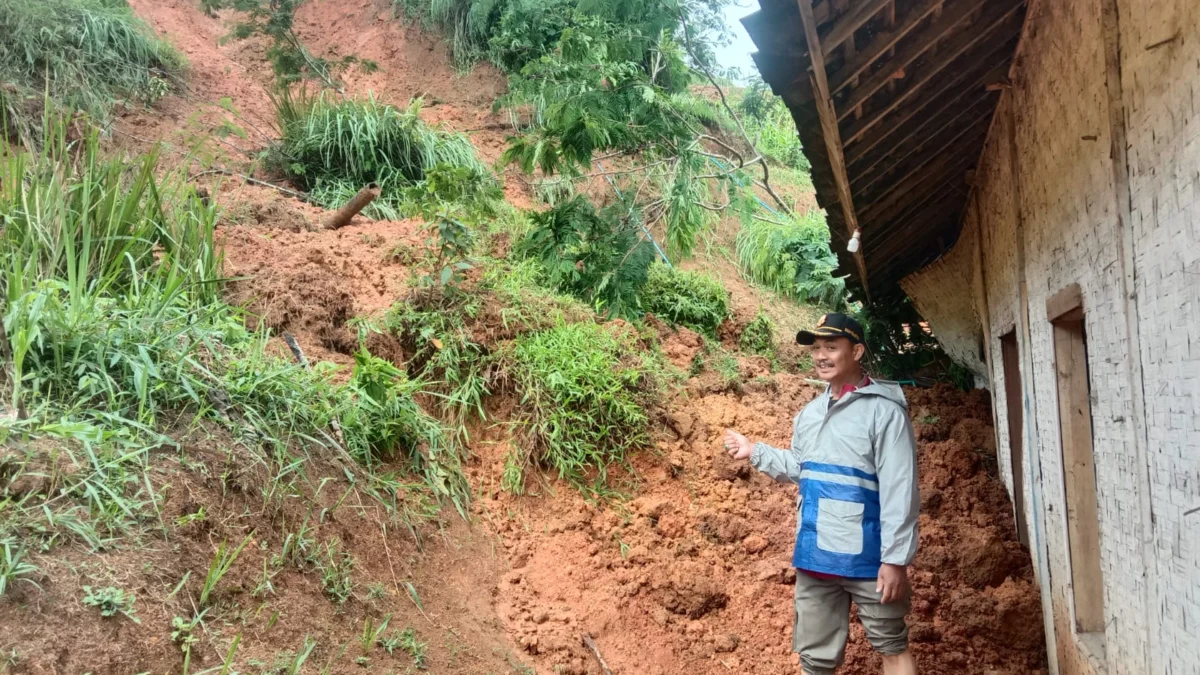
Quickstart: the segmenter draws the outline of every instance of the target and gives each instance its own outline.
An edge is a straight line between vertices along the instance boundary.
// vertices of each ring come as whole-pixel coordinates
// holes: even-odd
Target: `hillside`
[[[118,107],[102,143],[105,156],[162,151],[154,170],[166,186],[180,174],[188,186],[162,200],[191,214],[212,213],[213,247],[158,244],[111,263],[113,284],[130,297],[148,295],[136,264],[178,262],[184,292],[202,296],[155,307],[174,322],[159,324],[105,296],[90,334],[66,319],[44,332],[73,340],[66,356],[27,344],[48,376],[28,365],[30,395],[5,408],[0,473],[0,673],[549,673],[601,674],[597,651],[614,673],[791,673],[791,568],[795,491],[726,461],[719,440],[726,426],[783,446],[796,410],[820,393],[790,335],[825,311],[745,280],[735,249],[741,220],[724,213],[679,267],[715,279],[728,305],[707,335],[654,316],[612,318],[545,282],[517,252],[533,218],[519,210],[548,211],[531,181],[509,163],[499,170],[499,204],[469,205],[471,250],[447,249],[426,224],[438,216],[356,218],[342,229],[322,229],[332,212],[298,196],[301,186],[270,163],[267,150],[282,140],[266,39],[224,40],[241,15],[228,8],[206,14],[198,0],[129,0],[133,11],[188,62],[173,90],[152,104]],[[923,673],[1046,673],[1040,600],[996,470],[987,393],[939,386],[906,390],[921,444],[921,549],[914,571],[913,648]],[[293,31],[314,56],[354,56],[375,66],[344,71],[345,94],[407,109],[411,98],[424,98],[417,115],[428,127],[464,133],[481,164],[493,168],[509,146],[508,117],[492,103],[509,89],[506,75],[492,64],[456,65],[443,37],[380,0],[302,2]],[[878,663],[855,625],[845,673],[878,673]],[[61,365],[102,341],[112,359],[73,368]],[[786,202],[810,207],[812,194],[802,181],[782,182]],[[189,275],[192,254],[219,267],[222,284]],[[596,176],[577,192],[612,201],[613,186]],[[50,283],[46,303],[68,307],[73,294]],[[774,325],[766,344],[743,339],[751,326]],[[115,384],[101,395],[71,398],[106,376]],[[443,257],[468,263],[437,284]],[[13,303],[9,331],[34,314]]]

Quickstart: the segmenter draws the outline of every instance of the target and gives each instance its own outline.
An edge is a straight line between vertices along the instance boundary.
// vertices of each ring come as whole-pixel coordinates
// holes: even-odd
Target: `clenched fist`
[[[727,429],[724,438],[724,446],[726,451],[730,457],[736,460],[742,460],[747,459],[751,456],[753,447],[750,441],[743,435],[731,429]]]

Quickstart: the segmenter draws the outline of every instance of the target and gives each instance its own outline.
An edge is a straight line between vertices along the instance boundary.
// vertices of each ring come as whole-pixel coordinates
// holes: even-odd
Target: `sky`
[[[734,0],[724,8],[726,22],[733,35],[733,40],[729,45],[718,48],[717,53],[718,63],[725,68],[738,67],[744,77],[757,72],[751,56],[756,47],[740,22],[741,18],[757,11],[759,7],[757,0]]]

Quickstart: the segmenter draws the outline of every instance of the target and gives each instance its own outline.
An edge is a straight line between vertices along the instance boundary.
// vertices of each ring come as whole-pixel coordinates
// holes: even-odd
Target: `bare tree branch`
[[[733,120],[744,140],[756,153],[756,160],[762,160],[762,156],[742,125],[740,117],[730,105],[723,89],[718,83],[711,71],[702,59],[697,56],[691,38],[691,30],[686,17],[686,12],[680,12],[679,16],[683,29],[685,41],[685,48],[696,64],[719,94],[723,106]],[[783,211],[790,215],[792,210],[770,185],[770,176],[769,167],[767,161],[761,161],[763,173],[763,180],[761,185]],[[722,145],[728,149],[733,150],[729,146],[718,141]]]

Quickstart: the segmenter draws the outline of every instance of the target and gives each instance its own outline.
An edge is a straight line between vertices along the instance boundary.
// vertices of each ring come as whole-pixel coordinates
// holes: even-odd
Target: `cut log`
[[[380,189],[377,184],[371,183],[363,188],[334,214],[325,224],[325,229],[339,229],[348,224],[352,219],[356,215],[380,195]]]

